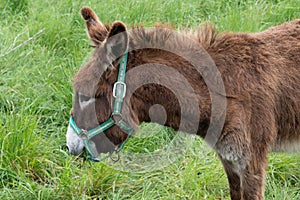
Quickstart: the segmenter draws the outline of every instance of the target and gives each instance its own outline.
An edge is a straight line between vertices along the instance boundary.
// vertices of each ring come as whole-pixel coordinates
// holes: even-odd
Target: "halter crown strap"
[[[115,98],[114,102],[114,106],[112,115],[121,115],[122,106],[124,97],[125,97],[126,91],[125,77],[126,75],[126,67],[127,63],[128,53],[126,52],[125,56],[124,54],[122,61],[121,59],[119,70],[117,82],[114,84],[113,91],[113,97]]]

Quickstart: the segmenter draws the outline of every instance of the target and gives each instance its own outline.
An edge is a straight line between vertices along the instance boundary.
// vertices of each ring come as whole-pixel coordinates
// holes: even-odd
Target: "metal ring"
[[[115,153],[110,154],[110,156],[109,156],[113,162],[118,162],[120,159],[120,151],[114,151],[117,156],[116,160],[114,157],[113,159],[113,154]]]

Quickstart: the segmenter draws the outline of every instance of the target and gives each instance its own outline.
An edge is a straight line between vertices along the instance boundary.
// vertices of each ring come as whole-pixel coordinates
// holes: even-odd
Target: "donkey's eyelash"
[[[90,48],[96,48],[96,46],[94,45],[89,45]]]

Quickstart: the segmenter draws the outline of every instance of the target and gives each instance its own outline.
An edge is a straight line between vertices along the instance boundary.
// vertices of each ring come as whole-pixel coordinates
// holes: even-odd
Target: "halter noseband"
[[[129,124],[122,119],[122,115],[121,113],[123,101],[126,93],[126,86],[125,81],[128,52],[126,52],[123,56],[122,60],[121,60],[119,69],[117,82],[114,83],[113,90],[114,103],[113,110],[111,117],[107,120],[98,126],[90,130],[84,130],[78,127],[75,122],[74,118],[71,115],[70,120],[70,126],[81,139],[85,147],[85,148],[89,155],[88,157],[94,161],[100,161],[105,159],[111,156],[113,152],[119,153],[122,149],[134,130]],[[114,126],[115,124],[122,130],[127,133],[127,137],[125,141],[121,144],[116,147],[115,150],[101,160],[97,158],[97,155],[89,143],[89,140],[92,138]]]

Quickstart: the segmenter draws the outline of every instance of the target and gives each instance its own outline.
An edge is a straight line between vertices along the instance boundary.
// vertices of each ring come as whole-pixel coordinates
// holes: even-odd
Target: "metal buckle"
[[[86,134],[87,132],[87,130],[81,129],[82,131],[79,135],[79,137],[83,140],[84,140],[88,139],[88,135]]]
[[[118,83],[119,84],[123,86],[123,93],[121,98],[124,98],[126,93],[126,84],[123,82],[117,81],[119,82],[115,82],[113,88],[113,94],[112,94],[115,99],[117,97],[116,94],[117,91],[116,91]]]

